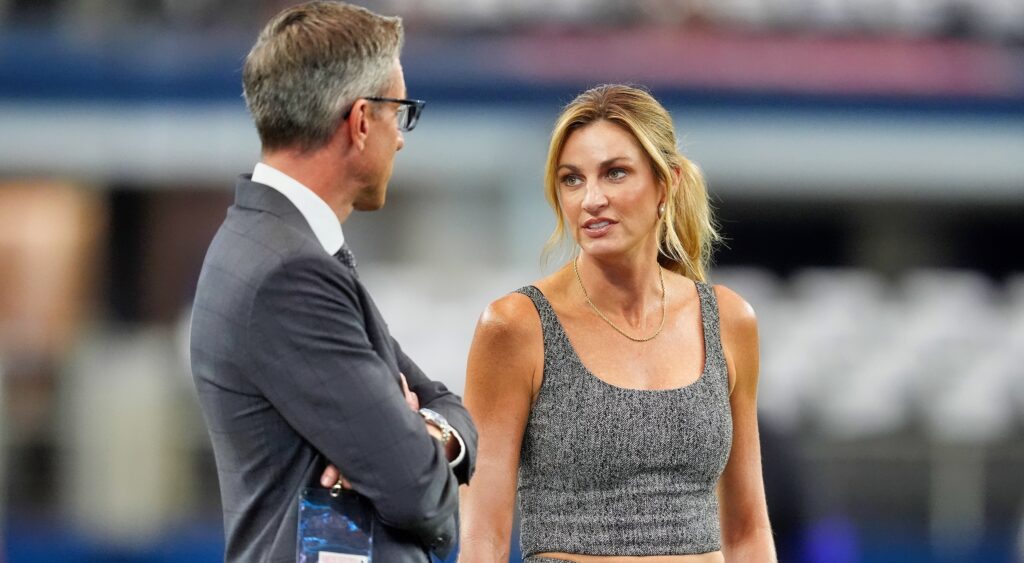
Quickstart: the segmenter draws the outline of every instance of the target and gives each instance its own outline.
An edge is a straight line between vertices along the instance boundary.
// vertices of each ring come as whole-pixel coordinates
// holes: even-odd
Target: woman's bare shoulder
[[[713,286],[717,303],[718,303],[720,321],[723,330],[733,331],[742,337],[752,335],[756,337],[757,323],[756,313],[751,305],[735,291],[721,284]]]
[[[534,324],[539,331],[539,316],[536,308],[531,298],[523,293],[511,292],[491,302],[484,310],[479,321],[479,328],[495,334],[509,335],[530,333]]]
[[[504,393],[507,386],[522,383],[525,389],[533,390],[539,387],[538,378],[543,365],[543,332],[538,312],[530,297],[518,292],[512,292],[496,299],[486,307],[480,317],[470,350],[467,378],[467,397],[474,396],[470,389],[488,389],[491,395]]]
[[[503,341],[513,340],[520,344],[531,342],[540,343],[542,331],[539,313],[531,297],[516,291],[504,295],[491,302],[483,311],[478,324],[478,336],[497,338]],[[558,292],[559,285],[556,273],[529,284],[541,293],[544,299],[550,301]]]

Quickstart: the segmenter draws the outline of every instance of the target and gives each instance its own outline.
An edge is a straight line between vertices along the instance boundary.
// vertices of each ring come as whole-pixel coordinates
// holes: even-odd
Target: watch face
[[[437,423],[443,425],[448,426],[448,423],[445,417],[439,413],[430,409],[425,408],[421,408],[420,412],[424,417]]]

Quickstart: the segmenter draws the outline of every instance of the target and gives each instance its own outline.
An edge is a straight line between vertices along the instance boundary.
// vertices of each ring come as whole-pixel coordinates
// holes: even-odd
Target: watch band
[[[422,408],[418,411],[427,423],[437,428],[441,433],[441,438],[440,440],[442,444],[447,444],[452,436],[453,429],[444,416],[437,412],[427,408]]]

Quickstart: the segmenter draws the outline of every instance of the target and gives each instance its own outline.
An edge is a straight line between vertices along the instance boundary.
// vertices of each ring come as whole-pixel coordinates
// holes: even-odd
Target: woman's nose
[[[595,182],[585,188],[586,190],[583,202],[583,207],[586,211],[591,212],[601,209],[607,205],[608,200],[602,189]]]

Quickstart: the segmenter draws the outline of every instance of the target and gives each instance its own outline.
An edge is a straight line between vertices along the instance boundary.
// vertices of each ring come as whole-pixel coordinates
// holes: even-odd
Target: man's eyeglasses
[[[397,112],[398,128],[404,132],[408,132],[414,129],[425,106],[426,102],[422,100],[406,99],[401,99],[385,97],[368,96],[363,98],[369,101],[380,102],[388,102],[400,104]],[[346,119],[348,114],[346,113]]]

